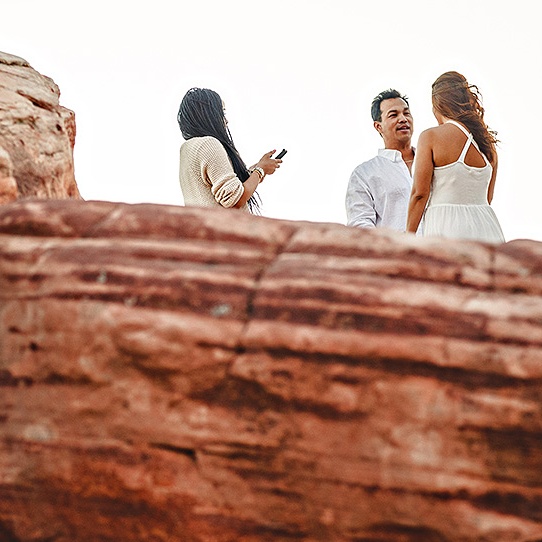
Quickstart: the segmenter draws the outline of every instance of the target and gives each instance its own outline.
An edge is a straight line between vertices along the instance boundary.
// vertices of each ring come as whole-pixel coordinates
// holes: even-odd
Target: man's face
[[[401,98],[393,98],[381,101],[381,105],[382,121],[374,121],[374,126],[384,139],[385,148],[401,148],[406,144],[410,144],[413,132],[413,119],[408,104]]]

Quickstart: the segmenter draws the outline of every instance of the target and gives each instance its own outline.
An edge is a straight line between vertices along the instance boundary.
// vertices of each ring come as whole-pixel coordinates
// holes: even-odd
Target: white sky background
[[[500,164],[493,204],[507,239],[524,238],[542,240],[540,141],[540,113],[542,38],[536,0],[422,0],[381,2],[360,0],[277,0],[268,3],[257,0],[95,0],[89,3],[72,0],[1,0],[0,50],[26,59],[34,69],[52,78],[61,89],[60,103],[76,113],[75,175],[84,199],[183,205],[178,179],[178,149],[183,140],[175,117],[182,97],[191,86],[203,86],[217,91],[225,101],[230,130],[239,152],[249,166],[270,149],[289,149],[277,174],[267,177],[259,189],[265,217],[345,223],[344,197],[350,173],[358,164],[374,156],[382,144],[369,116],[372,97],[391,86],[408,95],[414,118],[414,144],[422,130],[436,124],[431,112],[431,83],[447,70],[458,70],[481,89],[489,127],[498,131]]]

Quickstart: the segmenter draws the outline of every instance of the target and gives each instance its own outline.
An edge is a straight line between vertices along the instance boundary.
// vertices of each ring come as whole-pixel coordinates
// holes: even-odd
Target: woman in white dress
[[[407,232],[417,232],[423,216],[423,235],[475,240],[493,243],[505,242],[498,220],[490,205],[494,192],[498,161],[496,149],[497,140],[494,132],[490,131],[484,121],[484,112],[477,87],[469,84],[463,75],[452,71],[443,74],[432,84],[432,96],[433,110],[438,126],[425,130],[419,137],[415,158],[413,187],[410,200],[407,222]]]

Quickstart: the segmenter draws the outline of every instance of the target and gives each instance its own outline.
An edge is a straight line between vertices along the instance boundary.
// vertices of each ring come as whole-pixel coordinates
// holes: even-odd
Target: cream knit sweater
[[[184,200],[185,206],[219,206],[231,208],[238,202],[244,192],[242,183],[235,173],[226,151],[221,143],[216,138],[209,136],[192,138],[183,143],[180,149],[180,159],[179,178]],[[248,210],[246,203],[241,209]]]

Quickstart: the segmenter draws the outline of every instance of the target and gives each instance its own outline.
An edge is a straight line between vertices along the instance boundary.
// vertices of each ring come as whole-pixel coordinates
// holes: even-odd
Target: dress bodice
[[[430,204],[472,204],[479,205],[488,203],[487,198],[488,188],[492,173],[492,167],[484,154],[479,151],[478,147],[471,134],[459,123],[450,120],[445,122],[458,126],[467,136],[467,140],[458,159],[454,162],[446,165],[434,168],[431,192]],[[483,157],[486,164],[482,167],[475,167],[465,164],[465,157],[470,145],[474,145]]]

